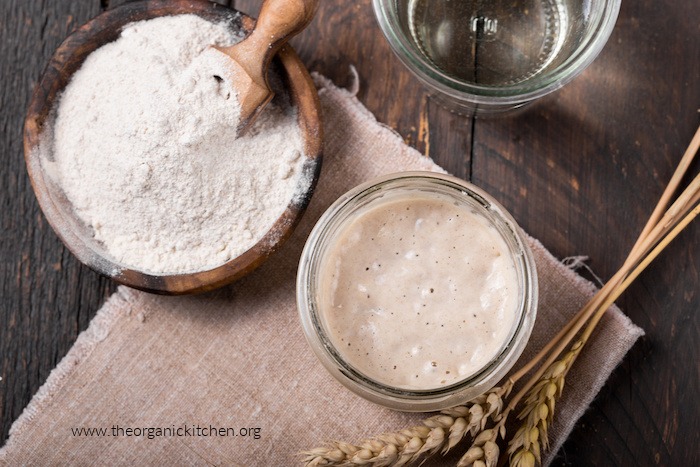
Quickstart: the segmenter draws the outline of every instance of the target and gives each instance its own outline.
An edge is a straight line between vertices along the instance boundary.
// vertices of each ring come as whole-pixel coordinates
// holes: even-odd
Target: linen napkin
[[[342,193],[362,182],[385,173],[408,170],[442,170],[407,144],[396,134],[378,122],[351,94],[317,75],[326,136],[324,165],[318,187],[304,219],[288,243],[260,269],[232,286],[205,295],[185,297],[162,297],[122,287],[106,302],[12,427],[9,440],[0,452],[0,464],[91,464],[108,465],[123,464],[283,466],[299,464],[298,452],[331,440],[358,442],[364,438],[414,425],[426,415],[401,413],[379,407],[351,393],[333,379],[319,363],[304,339],[295,304],[295,272],[305,239],[322,212]],[[610,374],[642,332],[615,307],[611,308],[571,371],[550,432],[552,448],[545,461],[551,459]],[[530,239],[539,273],[540,303],[535,329],[521,361],[528,359],[594,294],[595,287],[558,262],[538,241]]]

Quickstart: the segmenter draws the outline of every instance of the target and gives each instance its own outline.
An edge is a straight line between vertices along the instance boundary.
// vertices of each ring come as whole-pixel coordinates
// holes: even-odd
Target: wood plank
[[[587,254],[594,270],[607,279],[618,269],[659,197],[699,123],[697,111],[700,100],[700,43],[697,32],[700,3],[661,1],[623,2],[617,26],[603,53],[589,69],[562,90],[516,118],[491,121],[477,121],[474,131],[473,180],[501,199],[527,231],[558,256]],[[694,397],[699,391],[697,375],[698,331],[700,248],[700,225],[694,224],[683,234],[619,301],[621,308],[648,333],[627,357],[564,446],[558,463],[569,465],[697,465],[698,409]]]
[[[3,214],[1,218],[3,234],[0,238],[0,268],[0,364],[0,420],[2,445],[11,424],[19,415],[59,360],[65,355],[105,298],[114,288],[112,284],[78,263],[63,246],[44,219],[38,207],[25,170],[22,146],[23,116],[34,87],[46,63],[64,37],[74,28],[100,11],[100,1],[68,0],[57,2],[41,2],[18,0],[0,1],[0,54],[3,58],[3,65],[0,69],[0,127],[5,135],[0,140],[0,153],[5,157],[0,169],[0,204]]]

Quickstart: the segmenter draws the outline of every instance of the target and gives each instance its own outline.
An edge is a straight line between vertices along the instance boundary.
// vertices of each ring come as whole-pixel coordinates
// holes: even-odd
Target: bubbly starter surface
[[[480,370],[499,353],[510,333],[516,318],[519,290],[516,270],[506,243],[484,217],[465,205],[456,205],[454,201],[430,195],[407,195],[401,198],[385,201],[361,214],[338,234],[321,269],[320,312],[331,340],[346,361],[366,376],[386,385],[406,389],[435,389],[456,383]]]

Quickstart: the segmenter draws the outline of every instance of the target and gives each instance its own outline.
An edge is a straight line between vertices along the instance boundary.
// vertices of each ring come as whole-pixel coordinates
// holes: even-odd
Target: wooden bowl
[[[129,23],[167,15],[194,14],[213,22],[226,22],[232,28],[249,32],[256,23],[252,18],[220,5],[201,0],[150,0],[129,3],[103,13],[79,28],[62,43],[50,61],[34,93],[25,122],[24,139],[25,158],[30,178],[40,206],[51,226],[64,243],[80,261],[94,270],[123,284],[146,291],[165,294],[183,294],[207,291],[235,281],[253,270],[274,253],[291,234],[307,206],[320,173],[322,144],[322,133],[318,96],[309,74],[292,48],[286,45],[278,55],[276,61],[292,103],[297,109],[299,126],[304,144],[305,157],[299,190],[312,179],[303,197],[290,202],[285,211],[261,240],[244,253],[222,265],[209,270],[191,273],[168,275],[154,275],[131,269],[114,261],[103,246],[93,238],[93,232],[77,217],[63,192],[45,173],[41,163],[42,157],[47,157],[39,149],[41,134],[60,93],[90,53],[120,36],[122,28]]]

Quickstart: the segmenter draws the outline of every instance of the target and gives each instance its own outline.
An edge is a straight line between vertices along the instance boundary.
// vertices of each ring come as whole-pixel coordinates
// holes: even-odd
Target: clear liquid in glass
[[[585,33],[590,0],[416,0],[400,1],[396,3],[404,34],[413,40],[415,46],[426,59],[450,78],[469,83],[495,87],[519,84],[560,65],[579,47]]]

